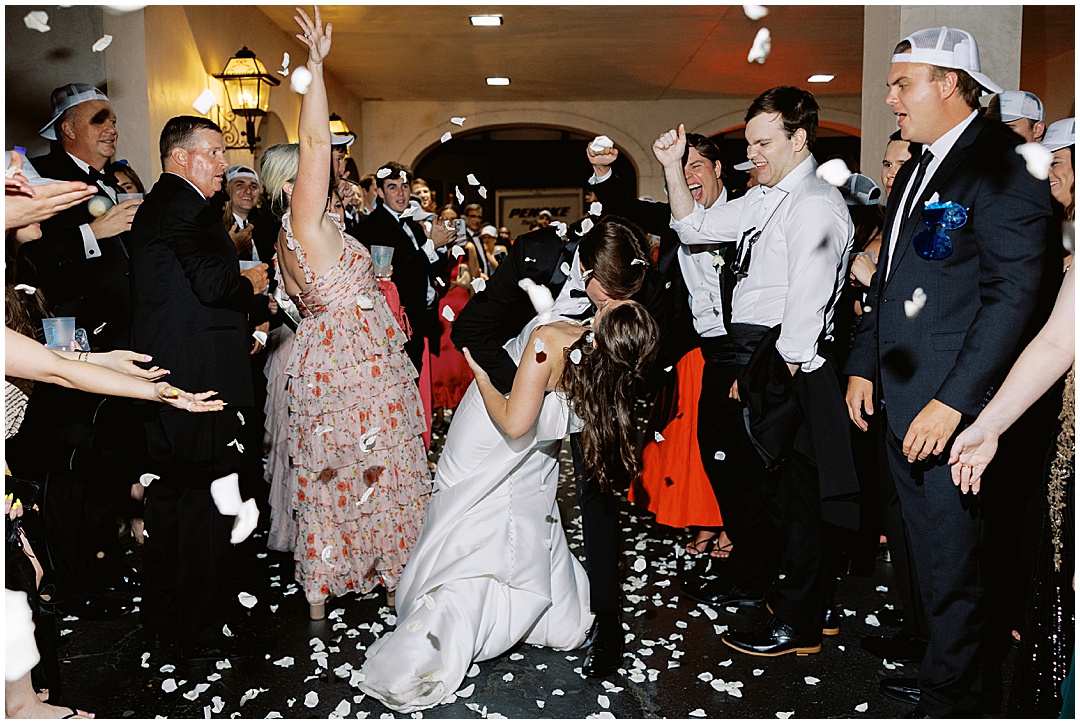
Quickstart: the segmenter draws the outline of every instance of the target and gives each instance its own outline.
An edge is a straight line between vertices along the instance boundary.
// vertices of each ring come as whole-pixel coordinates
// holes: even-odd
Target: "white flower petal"
[[[246,592],[240,592],[238,595],[239,602],[246,608],[251,609],[257,604],[258,600],[255,596]]]
[[[597,201],[598,202],[591,202],[588,213],[592,216],[601,216],[602,214],[603,207],[602,203]]]
[[[507,672],[501,679],[505,682],[509,682],[513,681],[514,677],[514,675],[515,674]]]
[[[845,162],[839,158],[834,158],[818,166],[816,172],[816,176],[837,187],[843,186],[849,179],[852,173]]]
[[[291,74],[290,85],[293,91],[301,95],[306,94],[313,79],[312,73],[304,64],[294,69]]]
[[[15,286],[15,291],[20,291],[25,293],[29,295],[33,295],[37,293],[37,288],[27,284],[19,284]],[[104,323],[98,328],[99,329],[104,328]],[[95,334],[97,334],[99,330],[95,330]]]
[[[488,192],[485,186],[480,185],[477,190],[478,194],[484,199],[488,199]]]
[[[608,697],[602,694],[597,696],[597,702],[601,707],[606,709],[610,707],[610,701]]]
[[[452,117],[450,120],[451,123],[458,126],[463,126],[466,119],[465,117]]]
[[[788,719],[794,715],[795,711],[785,712],[781,712],[779,711],[775,713],[776,718],[781,719]]]
[[[49,18],[47,13],[43,11],[33,11],[24,16],[23,20],[26,27],[32,30],[36,30],[43,33],[47,32],[51,29],[48,23]]]
[[[1015,148],[1016,152],[1023,157],[1029,174],[1040,180],[1047,180],[1051,164],[1053,160],[1053,153],[1040,143],[1025,143]]]
[[[453,322],[455,318],[454,310],[448,305],[442,309],[441,316],[449,322]]]
[[[551,309],[554,305],[554,300],[550,290],[545,286],[537,284],[527,277],[518,282],[520,287],[526,291],[533,306],[537,314],[543,314]]]
[[[481,184],[473,173],[469,173],[466,178],[467,184],[474,186],[478,186]]]
[[[480,668],[476,663],[472,664],[467,672],[466,676],[470,678],[474,677],[480,673]]]
[[[614,144],[612,140],[605,135],[601,135],[594,138],[594,139],[590,144],[590,149],[597,153],[600,153],[607,149],[612,148]]]
[[[465,196],[458,186],[455,186],[455,196],[457,200],[459,205],[463,204],[465,200]]]
[[[470,684],[464,687],[460,690],[455,693],[458,698],[466,698],[471,697],[474,692],[475,688],[475,684]]]
[[[477,277],[470,282],[474,292],[478,293],[484,291],[486,288],[486,282],[483,278]]]
[[[657,443],[665,441],[664,437],[661,433],[657,431],[658,432],[654,432],[654,439]]]
[[[245,540],[257,526],[259,518],[259,510],[257,505],[255,499],[247,499],[242,505],[235,519],[232,527],[230,541],[235,545]]]
[[[217,99],[213,92],[209,89],[205,89],[192,104],[194,109],[201,115],[206,115],[213,106],[217,104]]]
[[[541,354],[544,350],[544,343],[542,339],[536,338],[533,346],[535,354]]]
[[[150,473],[145,473],[139,477],[139,482],[145,487],[149,486],[154,480],[160,479],[160,476]]]
[[[752,20],[758,20],[768,15],[768,10],[765,6],[759,5],[742,5],[744,12],[747,17]]]
[[[304,701],[304,705],[309,708],[313,708],[319,704],[319,698],[317,692],[313,691],[309,691],[305,697]]]
[[[811,676],[804,677],[804,682],[808,685],[815,685],[819,683],[821,679]]]
[[[582,358],[582,353],[580,349],[575,349],[570,352],[569,357],[571,362],[576,365],[579,364]]]
[[[765,669],[754,669],[752,673],[755,676],[760,676],[765,673]]]
[[[865,713],[868,709],[868,702],[864,702],[855,706],[855,711],[862,713]]]
[[[593,227],[594,223],[590,218],[586,217],[581,221],[580,226],[580,233],[585,234],[589,232]]]
[[[168,678],[162,682],[162,690],[166,693],[171,693],[177,690],[177,684],[175,678]]]
[[[108,48],[113,39],[113,36],[105,33],[101,38],[94,43],[92,47],[92,52],[101,52]]]
[[[392,172],[391,168],[383,167],[378,170],[376,174],[378,179],[384,179],[390,176]]]
[[[261,330],[256,330],[252,332],[252,337],[261,345],[265,347],[268,339],[267,333]]]
[[[706,717],[706,713],[703,709],[699,708],[688,712],[688,716],[701,718]]]
[[[287,656],[273,662],[273,664],[281,667],[286,668],[293,666],[295,662],[293,657]]]
[[[213,481],[211,485],[211,495],[217,509],[222,515],[238,515],[243,503],[238,486],[238,474],[234,473]]]
[[[452,134],[450,131],[446,131],[440,138],[440,143],[445,143],[452,139]]]
[[[764,64],[768,57],[771,50],[771,35],[768,28],[760,28],[754,39],[752,47],[748,54],[747,58],[748,62]]]

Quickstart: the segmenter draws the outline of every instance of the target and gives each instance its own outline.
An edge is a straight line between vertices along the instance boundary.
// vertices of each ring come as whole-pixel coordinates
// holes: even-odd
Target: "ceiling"
[[[741,6],[548,6],[504,5],[482,6],[368,6],[319,6],[324,20],[333,23],[334,47],[326,63],[329,71],[358,97],[367,100],[517,100],[576,101],[686,99],[733,95],[756,95],[763,87],[802,82],[813,73],[834,73],[835,81],[812,86],[816,95],[861,93],[863,14],[862,6],[770,6],[768,16],[757,22],[746,17]],[[772,32],[772,51],[765,65],[748,63],[746,58],[757,32],[762,25]],[[293,5],[259,5],[267,16],[290,35],[297,33]],[[471,27],[469,15],[499,13],[504,21],[501,27]],[[509,87],[487,87],[487,76],[506,76],[512,80]]]

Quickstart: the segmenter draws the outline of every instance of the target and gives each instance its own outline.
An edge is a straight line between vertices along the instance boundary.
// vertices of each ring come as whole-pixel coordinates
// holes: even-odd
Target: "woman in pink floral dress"
[[[345,232],[338,219],[326,212],[330,174],[330,134],[322,62],[331,45],[331,25],[323,30],[317,7],[314,22],[302,11],[297,19],[310,52],[308,67],[314,77],[300,111],[299,144],[283,144],[267,150],[262,162],[263,177],[277,210],[284,210],[278,256],[283,285],[302,315],[286,370],[289,380],[290,452],[297,479],[296,502],[298,525],[295,553],[297,576],[302,583],[313,621],[324,617],[326,598],[350,592],[364,593],[383,584],[390,599],[422,525],[430,482],[422,436],[425,422],[412,364],[401,348],[406,338],[378,287],[368,251]]]

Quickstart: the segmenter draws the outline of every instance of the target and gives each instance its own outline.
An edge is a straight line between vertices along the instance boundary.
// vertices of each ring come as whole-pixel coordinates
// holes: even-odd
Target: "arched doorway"
[[[856,129],[837,123],[819,122],[813,154],[819,163],[837,156],[850,158],[860,165],[861,170],[872,178],[877,178],[877,170],[863,165],[860,160],[860,138]],[[731,193],[738,196],[745,188],[750,174],[734,170],[734,166],[747,161],[746,152],[747,145],[744,134],[745,125],[741,124],[724,130],[710,137],[720,148],[725,177],[725,184]]]
[[[455,197],[455,186],[465,195],[465,204],[478,203],[483,207],[485,221],[508,221],[498,217],[497,191],[559,189],[576,195],[576,201],[563,219],[567,224],[582,216],[581,197],[592,171],[586,158],[585,147],[597,134],[581,130],[541,125],[509,124],[485,127],[454,135],[450,141],[431,147],[419,155],[413,165],[415,175],[426,180],[435,193],[440,206],[453,202],[461,209]],[[637,172],[632,161],[622,154],[613,165],[619,182],[634,194],[637,187]],[[466,180],[469,174],[474,175],[487,192],[486,200]],[[513,236],[528,228],[524,220],[517,219],[518,228],[510,228]],[[538,200],[535,206],[544,206],[544,201]]]

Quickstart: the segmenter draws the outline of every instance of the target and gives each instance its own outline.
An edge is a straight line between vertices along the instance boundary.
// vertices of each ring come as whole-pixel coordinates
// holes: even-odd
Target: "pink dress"
[[[290,394],[290,451],[297,476],[296,501],[298,528],[295,555],[297,572],[309,603],[349,592],[366,593],[380,584],[393,591],[422,526],[430,488],[430,475],[421,435],[425,431],[424,413],[414,379],[416,371],[402,348],[405,337],[378,287],[368,250],[342,231],[344,246],[341,260],[318,279],[312,274],[286,214],[282,221],[288,245],[302,265],[309,290],[293,298],[302,315],[286,367]]]

